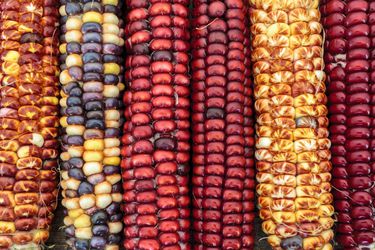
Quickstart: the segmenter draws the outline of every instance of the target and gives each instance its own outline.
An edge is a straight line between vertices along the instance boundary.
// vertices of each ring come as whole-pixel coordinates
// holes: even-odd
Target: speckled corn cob
[[[57,37],[56,26],[58,19],[58,9],[57,2],[52,0],[2,0],[0,4],[0,64],[0,170],[0,249],[39,249],[48,238],[54,210],[56,206],[57,190],[56,176],[58,149],[57,135],[58,119],[58,97]]]
[[[118,0],[86,1],[66,1],[62,0],[60,10],[62,17],[62,32],[60,49],[62,62],[60,80],[63,89],[61,103],[63,133],[62,140],[64,151],[61,155],[62,165],[62,172],[63,204],[66,209],[66,215],[64,219],[68,247],[79,250],[94,249],[114,250],[119,248],[122,229],[122,217],[120,206],[122,201],[120,165],[120,134],[121,118],[119,97],[120,91],[123,87],[121,75],[122,71],[121,62],[122,46],[124,45],[122,25],[122,21],[119,17],[120,5]]]
[[[268,234],[268,241],[273,249],[321,249],[328,250],[333,248],[330,242],[332,238],[333,214],[331,187],[330,182],[331,176],[329,172],[331,169],[328,134],[328,125],[325,89],[322,51],[323,39],[317,0],[251,0],[251,28],[253,49],[251,58],[253,63],[255,106],[257,118],[256,141],[257,179],[259,183],[257,187],[258,202],[263,231]]]

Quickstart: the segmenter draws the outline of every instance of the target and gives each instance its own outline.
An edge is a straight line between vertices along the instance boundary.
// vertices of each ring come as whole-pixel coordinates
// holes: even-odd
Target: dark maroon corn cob
[[[243,245],[242,249],[253,249],[254,245],[254,239],[253,235],[255,212],[255,194],[254,190],[255,186],[255,171],[254,148],[255,141],[254,140],[254,127],[255,123],[253,109],[253,102],[252,97],[253,95],[252,84],[250,80],[251,73],[249,65],[250,65],[250,35],[248,30],[246,28],[245,35],[244,50],[245,58],[244,62],[247,70],[245,70],[244,93],[245,94],[244,98],[244,125],[245,147],[245,160],[246,158],[245,171],[246,174],[245,179],[243,197],[243,208],[244,218],[242,226],[243,240]],[[250,27],[247,21],[246,23],[246,27]]]
[[[332,0],[325,0],[321,8],[324,28],[326,33],[325,58],[329,94],[330,128],[332,147],[333,178],[332,182],[335,208],[337,215],[336,239],[340,246],[347,250],[371,249],[375,248],[375,222],[371,189],[373,189],[374,177],[373,159],[371,159],[371,127],[373,123],[371,101],[373,92],[371,88],[372,76],[370,72],[373,64],[371,60],[373,47],[370,35],[375,33],[375,28],[370,27],[374,20],[371,13],[371,1],[357,0],[348,1]]]
[[[371,161],[372,177],[371,175],[372,185],[371,194],[373,198],[372,205],[374,208],[375,204],[375,184],[374,186],[375,180],[375,1],[371,1],[369,8],[369,19],[368,19],[370,26],[371,49],[370,54],[370,63],[371,67],[370,72],[371,72],[370,77],[371,83],[370,88],[371,102],[370,100],[371,109],[371,113],[372,121],[370,129],[371,129],[371,140],[370,144],[371,156]]]
[[[252,109],[249,64],[249,33],[246,19],[247,13],[246,2],[241,0],[221,1],[198,0],[193,2],[192,61],[193,138],[193,189],[194,249],[252,249],[254,242],[252,235],[253,225],[254,172],[253,167],[253,130]]]
[[[125,249],[160,249],[169,250],[190,249],[190,219],[188,177],[189,170],[190,132],[190,117],[189,86],[190,82],[188,70],[189,60],[188,52],[189,48],[189,39],[188,0],[127,0],[126,28],[125,32],[127,42],[126,77],[127,86],[123,101],[126,105],[122,155],[123,159],[121,164],[123,172],[125,239],[124,244]]]

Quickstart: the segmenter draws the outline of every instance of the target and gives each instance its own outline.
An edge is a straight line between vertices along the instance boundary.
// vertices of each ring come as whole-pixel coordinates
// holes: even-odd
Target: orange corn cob
[[[0,4],[0,53],[1,57],[0,78],[0,166],[1,170],[0,185],[0,249],[39,249],[38,245],[46,241],[49,235],[48,231],[53,217],[53,212],[56,206],[57,190],[56,174],[58,149],[58,142],[56,138],[58,134],[58,91],[57,40],[56,25],[58,21],[57,1],[51,0],[3,0]]]
[[[256,141],[257,179],[259,183],[257,187],[258,201],[263,231],[268,234],[268,242],[275,250],[288,249],[332,249],[330,242],[332,238],[333,212],[331,188],[330,182],[331,176],[329,172],[331,169],[328,133],[328,123],[325,90],[322,51],[322,28],[318,6],[319,0],[287,0],[283,1],[267,0],[251,0],[251,8],[252,57],[254,78],[255,108],[257,116]]]

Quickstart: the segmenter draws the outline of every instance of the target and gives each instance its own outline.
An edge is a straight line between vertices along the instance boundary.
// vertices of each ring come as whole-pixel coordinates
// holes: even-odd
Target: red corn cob
[[[244,107],[244,125],[245,147],[245,160],[246,158],[245,171],[246,175],[245,180],[243,197],[243,205],[244,219],[242,228],[244,237],[243,238],[243,249],[253,249],[254,245],[254,238],[253,234],[255,214],[254,210],[255,208],[255,194],[254,190],[255,186],[255,173],[254,150],[254,123],[253,102],[252,98],[253,92],[250,79],[251,72],[248,68],[245,73],[245,81],[244,96],[245,100]],[[244,43],[245,47],[244,51],[245,57],[244,64],[249,67],[250,63],[250,32],[246,29]],[[246,28],[249,25],[246,19]]]
[[[371,59],[373,55],[371,38],[375,33],[370,25],[375,22],[374,10],[370,6],[371,1],[357,0],[348,1],[332,0],[326,0],[321,7],[324,27],[326,31],[326,41],[325,46],[326,50],[325,59],[328,83],[330,120],[330,131],[332,142],[332,152],[333,174],[332,184],[334,188],[335,208],[337,212],[337,241],[345,250],[373,249],[375,245],[375,223],[373,207],[373,197],[370,191],[374,183],[371,153],[372,146],[371,137],[371,127],[373,123],[371,103],[371,88],[372,76],[370,72],[373,66]]]
[[[54,210],[56,206],[57,190],[56,176],[58,148],[57,136],[58,118],[58,81],[56,25],[58,20],[58,11],[57,0],[2,0],[0,4],[0,64],[0,167],[1,171],[0,184],[0,249],[38,249],[48,238]]]
[[[374,175],[375,169],[375,1],[371,1],[369,5],[369,16],[368,20],[370,25],[370,36],[371,40],[370,61],[370,73],[371,71],[370,78],[370,92],[371,97],[370,101],[371,109],[371,114],[372,120],[370,128],[371,134],[370,148],[371,152],[371,167],[372,173],[371,180],[373,185],[372,186],[371,192],[373,199],[372,206],[375,207],[375,173]]]
[[[188,184],[190,140],[189,125],[190,112],[189,93],[188,57],[189,43],[188,0],[171,0],[167,1],[149,0],[128,0],[125,5],[128,7],[126,32],[127,45],[126,76],[127,90],[124,96],[124,102],[126,106],[122,154],[123,158],[121,165],[123,170],[125,239],[124,244],[125,249],[163,249],[167,250],[190,249],[189,240],[190,218]]]
[[[254,242],[252,234],[253,228],[254,209],[253,202],[254,195],[253,128],[249,63],[249,33],[246,19],[247,15],[247,5],[245,1],[220,1],[198,0],[193,2],[193,38],[192,43],[193,97],[193,165],[193,189],[194,249],[252,249]]]

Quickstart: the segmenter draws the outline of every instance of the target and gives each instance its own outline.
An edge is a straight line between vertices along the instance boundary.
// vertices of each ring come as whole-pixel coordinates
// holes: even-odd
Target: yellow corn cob
[[[257,187],[258,201],[263,231],[268,235],[268,242],[275,250],[288,249],[319,249],[328,250],[333,248],[330,242],[332,238],[333,213],[331,189],[329,182],[331,177],[329,172],[331,168],[327,125],[328,126],[325,90],[322,53],[322,29],[318,7],[319,0],[250,0],[252,9],[250,13],[253,51],[252,56],[256,102],[255,107],[257,115],[256,139],[257,179],[259,183]]]

